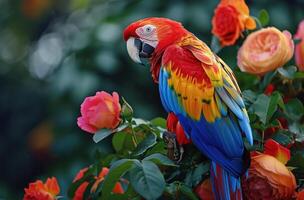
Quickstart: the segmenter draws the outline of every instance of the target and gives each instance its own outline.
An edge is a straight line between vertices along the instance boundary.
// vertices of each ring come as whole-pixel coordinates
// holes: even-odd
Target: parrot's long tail
[[[242,200],[241,180],[231,175],[224,169],[219,165],[212,161],[210,172],[211,179],[212,183],[213,192],[216,200]]]

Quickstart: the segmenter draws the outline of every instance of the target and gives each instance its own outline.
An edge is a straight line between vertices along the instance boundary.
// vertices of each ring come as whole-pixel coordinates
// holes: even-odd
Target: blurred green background
[[[182,22],[187,29],[194,33],[209,45],[211,40],[211,20],[214,8],[219,1],[209,0],[168,1],[162,0],[68,0],[63,1],[47,0],[0,0],[0,120],[1,124],[0,143],[0,199],[22,199],[23,189],[30,182],[52,176],[57,176],[61,187],[61,194],[65,196],[67,188],[78,170],[92,163],[94,158],[94,153],[101,144],[94,144],[90,135],[82,131],[77,127],[76,120],[79,115],[80,104],[86,96],[94,95],[97,90],[116,91],[126,98],[135,110],[135,116],[150,119],[157,116],[166,116],[160,104],[157,87],[153,84],[148,68],[134,64],[129,58],[122,37],[122,31],[128,24],[138,19],[151,16],[158,16],[171,18]],[[257,16],[261,9],[267,9],[271,19],[270,24],[282,30],[287,29],[294,34],[299,21],[304,18],[304,0],[247,0],[252,15]],[[219,54],[235,71],[237,48],[229,47],[222,50]],[[243,84],[240,79],[243,89],[251,86]]]

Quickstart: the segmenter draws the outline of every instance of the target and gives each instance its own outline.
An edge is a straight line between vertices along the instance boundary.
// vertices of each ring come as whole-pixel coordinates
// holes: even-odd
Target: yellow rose
[[[292,58],[294,50],[294,44],[292,40],[291,34],[287,31],[280,32],[277,28],[272,27],[264,28],[255,32],[251,33],[246,39],[241,47],[238,52],[238,65],[242,72],[246,72],[251,74],[262,75],[277,68],[281,67]]]

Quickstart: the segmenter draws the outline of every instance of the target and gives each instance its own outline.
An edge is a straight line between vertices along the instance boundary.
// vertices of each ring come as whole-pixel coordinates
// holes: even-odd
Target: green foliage
[[[157,138],[155,134],[152,133],[148,135],[136,148],[133,153],[134,156],[138,156],[142,154],[148,150],[148,149],[152,147],[156,144],[156,140]]]
[[[270,97],[265,95],[266,94],[260,94],[257,98],[253,103],[251,107],[254,111],[254,113],[258,116],[260,120],[263,124],[264,125],[268,124],[270,121],[270,120],[279,107],[283,109],[285,109],[281,94],[278,92],[274,92]],[[253,99],[252,98],[252,96],[247,96],[247,98],[251,98],[249,101]],[[247,95],[251,95],[249,94],[247,93]]]
[[[263,27],[267,26],[269,23],[269,16],[268,12],[264,9],[260,11],[258,17],[258,18],[260,22]]]
[[[102,186],[102,194],[101,198],[104,199],[110,199],[112,191],[115,185],[120,179],[121,176],[131,169],[139,162],[138,160],[130,159],[122,159],[113,163],[108,174],[105,179]]]
[[[130,171],[130,182],[131,184],[138,193],[146,199],[151,200],[156,199],[161,196],[165,188],[165,181],[163,176],[158,167],[152,162],[147,160],[143,160],[142,162],[137,164],[135,168]]]
[[[102,129],[100,130],[94,134],[93,139],[95,143],[97,143],[102,140],[104,139],[113,133],[112,130],[108,129]]]

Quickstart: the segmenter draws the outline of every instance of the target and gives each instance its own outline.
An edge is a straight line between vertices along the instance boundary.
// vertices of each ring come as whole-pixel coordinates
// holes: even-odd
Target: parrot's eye
[[[155,27],[152,25],[147,25],[143,27],[143,33],[146,35],[148,35],[152,33],[153,31],[154,33]]]
[[[150,27],[146,27],[145,31],[147,32],[151,32],[152,30],[152,28]]]

